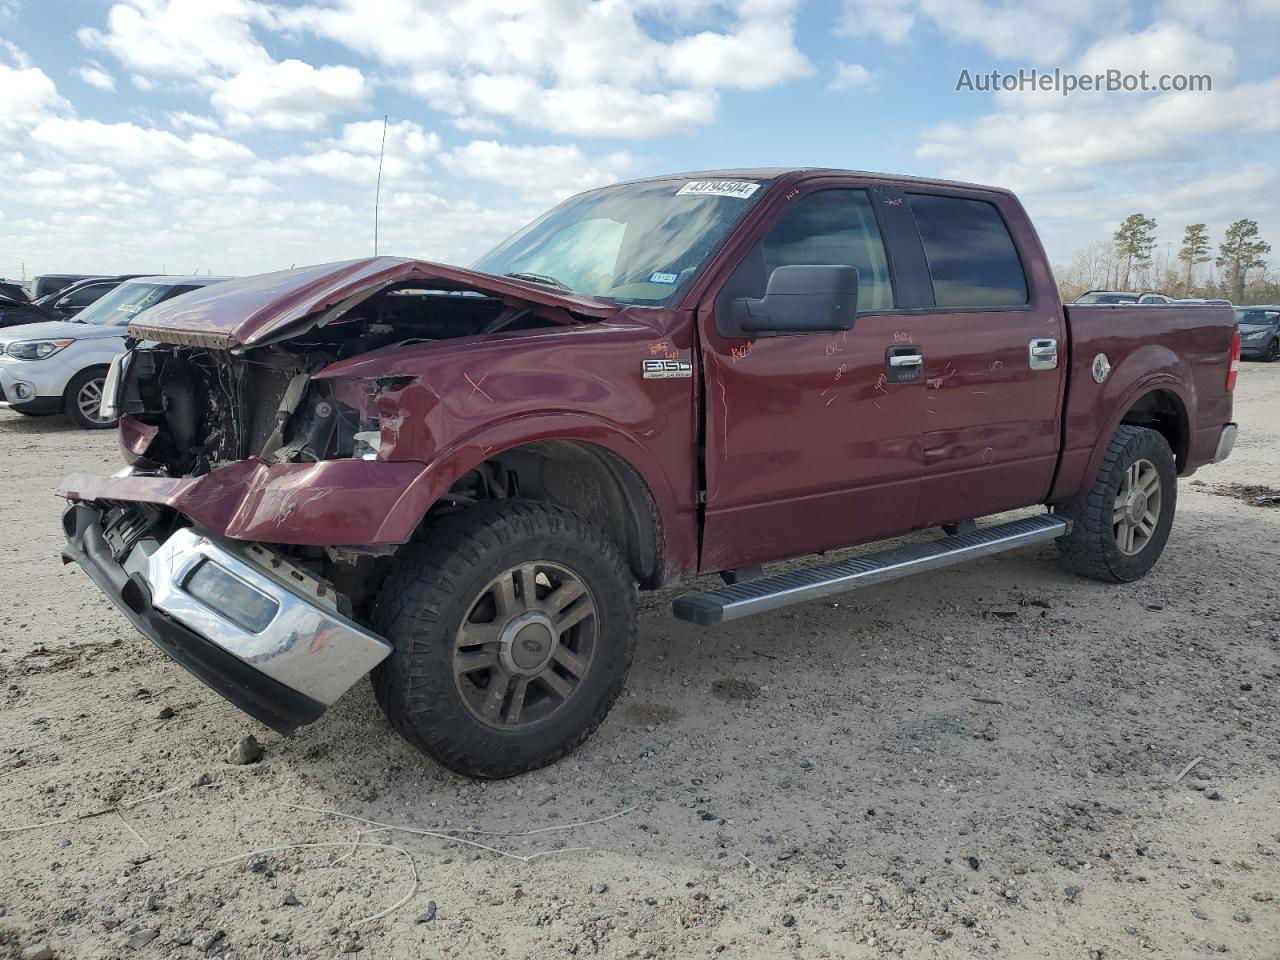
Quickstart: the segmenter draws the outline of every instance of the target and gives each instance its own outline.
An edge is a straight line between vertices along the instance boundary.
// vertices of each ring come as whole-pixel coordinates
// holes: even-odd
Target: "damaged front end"
[[[341,361],[407,346],[556,324],[532,307],[508,306],[498,299],[407,289],[393,285],[323,325],[266,345],[226,350],[182,342],[193,338],[170,334],[164,342],[143,342],[123,357],[108,383],[110,411],[126,419],[121,435],[127,457],[143,468],[161,470],[166,476],[200,476],[227,464],[252,458],[268,463],[309,463],[352,458],[377,460],[383,443],[396,440],[397,412],[384,399],[413,384],[414,376],[396,376],[367,379],[325,375],[326,369]],[[417,450],[395,457],[408,460]]]
[[[387,517],[426,469],[432,453],[431,409],[438,397],[412,373],[361,374],[356,360],[433,349],[434,344],[578,322],[549,295],[514,296],[511,283],[496,278],[491,291],[459,270],[385,259],[226,282],[222,302],[208,295],[147,315],[147,326],[131,326],[131,349],[109,372],[103,403],[120,419],[120,441],[130,468],[112,477],[73,476],[64,481],[66,561],[76,561],[136,627],[175,660],[246,712],[282,733],[310,722],[390,653],[387,643],[369,628],[373,602],[396,547],[414,534],[412,529],[387,529]],[[490,495],[500,480],[481,471],[457,479],[433,509],[445,510]]]

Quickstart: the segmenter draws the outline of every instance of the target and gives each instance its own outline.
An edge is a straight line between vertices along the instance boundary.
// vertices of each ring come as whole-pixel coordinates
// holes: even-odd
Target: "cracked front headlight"
[[[52,356],[76,341],[72,339],[54,339],[52,340],[34,340],[11,342],[6,349],[7,356],[21,360],[42,360]]]

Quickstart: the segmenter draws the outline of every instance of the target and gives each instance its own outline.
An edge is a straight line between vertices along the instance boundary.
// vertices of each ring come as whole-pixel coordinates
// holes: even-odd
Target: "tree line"
[[[1135,212],[1122,222],[1109,241],[1100,240],[1076,252],[1069,266],[1056,268],[1060,291],[1065,302],[1090,289],[1153,291],[1180,298],[1226,298],[1237,304],[1280,302],[1280,275],[1268,271],[1266,257],[1272,246],[1261,238],[1256,220],[1239,219],[1227,227],[1215,253],[1205,223],[1188,224],[1175,257],[1169,243],[1159,254],[1156,236],[1157,220]]]

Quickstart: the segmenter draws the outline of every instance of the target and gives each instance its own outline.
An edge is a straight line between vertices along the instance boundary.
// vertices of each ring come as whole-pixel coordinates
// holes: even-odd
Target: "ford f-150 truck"
[[[487,778],[511,775],[563,757],[598,726],[622,688],[636,642],[636,591],[719,573],[724,585],[675,599],[675,616],[707,625],[1008,549],[1055,540],[1070,569],[1118,583],[1144,576],[1164,549],[1174,517],[1178,478],[1229,455],[1239,342],[1232,310],[1221,306],[1062,306],[1041,244],[1017,198],[1003,189],[824,169],[752,169],[660,177],[602,188],[568,199],[467,268],[387,257],[326,264],[225,282],[155,307],[129,327],[134,346],[109,372],[102,415],[118,416],[127,468],[110,477],[76,475],[64,480],[66,560],[77,562],[137,628],[180,664],[257,719],[285,734],[313,721],[365,673],[394,729],[451,770]],[[763,564],[940,527],[942,536],[770,574]]]

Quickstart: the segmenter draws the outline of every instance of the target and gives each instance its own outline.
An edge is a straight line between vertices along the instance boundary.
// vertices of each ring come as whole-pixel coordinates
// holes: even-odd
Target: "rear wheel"
[[[374,615],[375,626],[393,644],[393,652],[372,675],[377,698],[393,727],[411,744],[456,773],[487,778],[506,777],[550,763],[574,749],[600,724],[620,692],[634,651],[636,621],[635,592],[631,575],[617,547],[598,529],[567,510],[538,502],[507,500],[473,507],[436,525],[429,542],[410,547],[380,592]]]
[[[1077,573],[1102,581],[1127,582],[1141,578],[1155,565],[1167,542],[1176,508],[1177,482],[1175,457],[1164,437],[1154,430],[1122,424],[1113,437],[1092,488],[1084,496],[1055,509],[1058,514],[1072,521],[1073,532],[1057,541],[1062,559]]]
[[[81,372],[72,378],[64,393],[64,412],[71,421],[83,429],[102,429],[114,427],[118,418],[103,419],[99,411],[108,368],[91,368]]]

